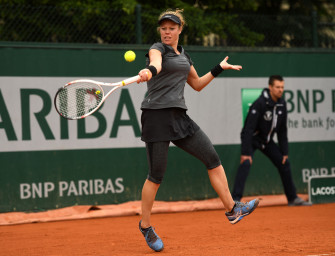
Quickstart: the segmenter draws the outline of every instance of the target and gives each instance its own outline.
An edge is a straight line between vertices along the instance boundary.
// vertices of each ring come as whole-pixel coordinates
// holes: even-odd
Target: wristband
[[[149,69],[151,71],[152,75],[152,77],[156,76],[157,74],[157,70],[155,66],[150,65],[146,68]]]
[[[214,68],[211,69],[211,74],[215,77],[216,77],[223,71],[225,70],[219,65],[221,64],[217,64]]]

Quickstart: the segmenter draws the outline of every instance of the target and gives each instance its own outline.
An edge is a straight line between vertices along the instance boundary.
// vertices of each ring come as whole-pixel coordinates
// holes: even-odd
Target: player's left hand
[[[242,69],[242,66],[238,65],[232,65],[227,62],[229,58],[227,55],[224,60],[220,63],[220,65],[224,70],[231,69],[239,71]]]

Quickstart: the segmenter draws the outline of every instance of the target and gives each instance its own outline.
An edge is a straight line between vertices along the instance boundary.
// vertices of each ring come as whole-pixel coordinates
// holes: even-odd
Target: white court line
[[[335,255],[335,253],[332,253],[328,254],[324,254],[310,255],[305,255],[308,256],[324,256]]]

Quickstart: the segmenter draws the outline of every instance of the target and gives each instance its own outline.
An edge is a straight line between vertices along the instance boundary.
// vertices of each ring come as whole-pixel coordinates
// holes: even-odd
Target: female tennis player
[[[234,224],[250,213],[258,206],[260,200],[256,199],[246,203],[234,202],[230,193],[226,176],[219,157],[208,137],[192,119],[186,114],[187,108],[184,97],[184,89],[186,81],[195,91],[200,91],[224,70],[230,69],[235,70],[241,70],[242,66],[227,64],[228,56],[203,76],[199,77],[190,57],[178,43],[180,35],[185,24],[182,11],[178,9],[174,11],[169,9],[160,15],[158,21],[161,42],[152,45],[147,55],[147,67],[139,71],[139,77],[138,83],[147,81],[148,90],[146,96],[141,105],[142,114],[141,118],[142,126],[142,134],[141,138],[146,144],[149,169],[148,175],[142,190],[142,218],[139,224],[139,228],[143,235],[149,247],[155,251],[161,251],[164,247],[163,242],[151,226],[150,219],[152,209],[156,194],[163,179],[167,164],[168,151],[170,142],[199,159],[207,168],[210,181],[221,200],[227,212],[225,213],[230,223]]]

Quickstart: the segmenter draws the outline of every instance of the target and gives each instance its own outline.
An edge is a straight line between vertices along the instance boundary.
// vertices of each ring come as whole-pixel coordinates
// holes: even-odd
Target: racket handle
[[[122,82],[122,86],[124,86],[132,83],[137,82],[137,80],[141,77],[138,75],[124,80]]]

